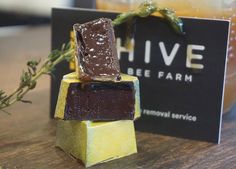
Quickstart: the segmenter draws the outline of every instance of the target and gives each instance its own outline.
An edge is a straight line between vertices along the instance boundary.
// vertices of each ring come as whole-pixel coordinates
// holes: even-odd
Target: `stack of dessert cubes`
[[[86,167],[99,163],[123,157],[137,152],[134,125],[133,121],[140,116],[140,107],[139,82],[136,77],[123,74],[120,73],[120,67],[117,55],[114,32],[111,20],[106,18],[102,18],[88,22],[84,24],[75,24],[73,27],[76,39],[76,54],[75,58],[76,64],[76,72],[65,75],[62,80],[56,108],[55,117],[57,120],[56,146],[60,148],[65,152],[82,161]]]

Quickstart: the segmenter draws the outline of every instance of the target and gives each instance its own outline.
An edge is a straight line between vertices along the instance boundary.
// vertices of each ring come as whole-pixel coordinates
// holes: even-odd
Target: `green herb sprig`
[[[53,50],[42,64],[42,65],[39,69],[38,67],[40,60],[39,61],[33,60],[27,62],[27,71],[23,70],[21,77],[20,75],[20,80],[19,85],[15,91],[8,95],[2,90],[0,90],[0,110],[5,112],[9,114],[8,112],[4,110],[6,108],[19,101],[25,103],[30,103],[32,102],[28,100],[24,100],[23,98],[29,91],[34,89],[36,86],[38,78],[45,74],[51,74],[57,64],[58,64],[64,60],[70,61],[73,58],[72,55],[74,51],[70,46],[70,44],[66,44],[68,45],[62,45],[62,48],[59,50]]]
[[[116,19],[114,19],[112,23],[113,25],[114,26],[119,25],[125,22],[127,22],[131,20],[136,17],[146,17],[156,12],[157,12],[163,16],[170,24],[171,26],[175,31],[177,33],[181,35],[184,34],[183,27],[183,23],[181,19],[175,15],[175,11],[169,8],[159,8],[156,3],[150,0],[149,0],[140,4],[138,8],[134,10],[118,15]]]
[[[2,90],[0,90],[0,110],[8,114],[9,114],[5,109],[10,106],[17,102],[30,103],[32,102],[28,100],[24,100],[24,97],[27,93],[35,88],[37,84],[37,80],[43,75],[47,74],[48,75],[52,75],[52,73],[55,68],[55,66],[65,60],[70,61],[73,59],[74,51],[69,42],[67,45],[62,45],[62,48],[59,50],[53,50],[48,56],[45,61],[44,61],[40,65],[41,61],[33,60],[27,62],[27,70],[23,70],[18,87],[12,93],[8,95]],[[136,10],[123,13],[117,16],[117,18],[113,20],[112,24],[115,26],[119,25],[123,23],[131,20],[135,17],[147,17],[155,12],[159,12],[170,24],[177,33],[183,34],[183,24],[181,20],[175,14],[173,10],[167,8],[159,9],[156,4],[151,1],[146,1],[139,6]]]

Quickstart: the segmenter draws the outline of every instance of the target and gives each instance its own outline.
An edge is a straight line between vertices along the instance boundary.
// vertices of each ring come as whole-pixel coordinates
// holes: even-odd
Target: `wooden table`
[[[55,121],[49,118],[49,77],[43,77],[38,84],[37,88],[26,96],[34,103],[32,104],[26,104],[18,103],[7,110],[13,114],[10,116],[0,112],[0,166],[4,169],[72,169],[84,168],[79,162],[67,155],[59,149],[55,148]],[[209,143],[152,134],[136,132],[138,148],[139,153],[131,156],[95,166],[90,168],[111,169],[121,168],[123,169],[132,168],[142,169],[153,168],[169,168],[173,169],[178,168],[193,168],[197,169],[212,168],[227,169],[232,168],[236,168],[236,111],[224,115],[223,120],[222,143],[219,145]],[[25,63],[31,58],[42,58],[46,57],[50,49],[50,29],[48,25],[41,27],[36,27],[22,28],[10,35],[2,36],[0,30],[0,88],[8,91],[12,90],[17,86],[19,78]]]

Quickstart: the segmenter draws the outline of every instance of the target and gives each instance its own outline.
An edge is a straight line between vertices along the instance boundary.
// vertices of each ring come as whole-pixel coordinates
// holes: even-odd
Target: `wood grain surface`
[[[26,96],[33,101],[33,104],[26,104],[18,103],[7,110],[13,114],[9,116],[0,112],[0,169],[73,169],[84,168],[82,164],[59,149],[55,147],[55,121],[49,118],[49,77],[43,77],[38,84],[37,88]],[[197,169],[214,168],[225,169],[236,168],[236,110],[224,115],[223,119],[222,142],[220,145],[178,138],[140,132],[136,132],[138,151],[140,153],[128,157],[97,165],[90,168],[99,169],[146,169],[151,168],[170,169],[186,169],[190,168]],[[0,36],[0,88],[9,91],[14,89],[18,83],[19,76],[27,60],[31,58],[45,58],[50,49],[50,26],[44,26],[42,27],[30,27],[22,28],[9,35],[5,34]]]

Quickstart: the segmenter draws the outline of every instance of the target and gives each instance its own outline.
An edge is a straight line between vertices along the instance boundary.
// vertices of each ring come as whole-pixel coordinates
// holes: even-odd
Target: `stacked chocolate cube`
[[[134,126],[133,121],[140,116],[140,107],[139,82],[136,77],[123,74],[120,74],[120,69],[115,42],[115,38],[111,20],[105,18],[102,18],[83,24],[76,24],[73,26],[76,39],[76,72],[64,76],[62,80],[56,108],[55,117],[57,120],[57,127],[56,146],[60,147],[62,150],[80,160],[84,163],[86,167],[99,163],[123,157],[137,152]]]

